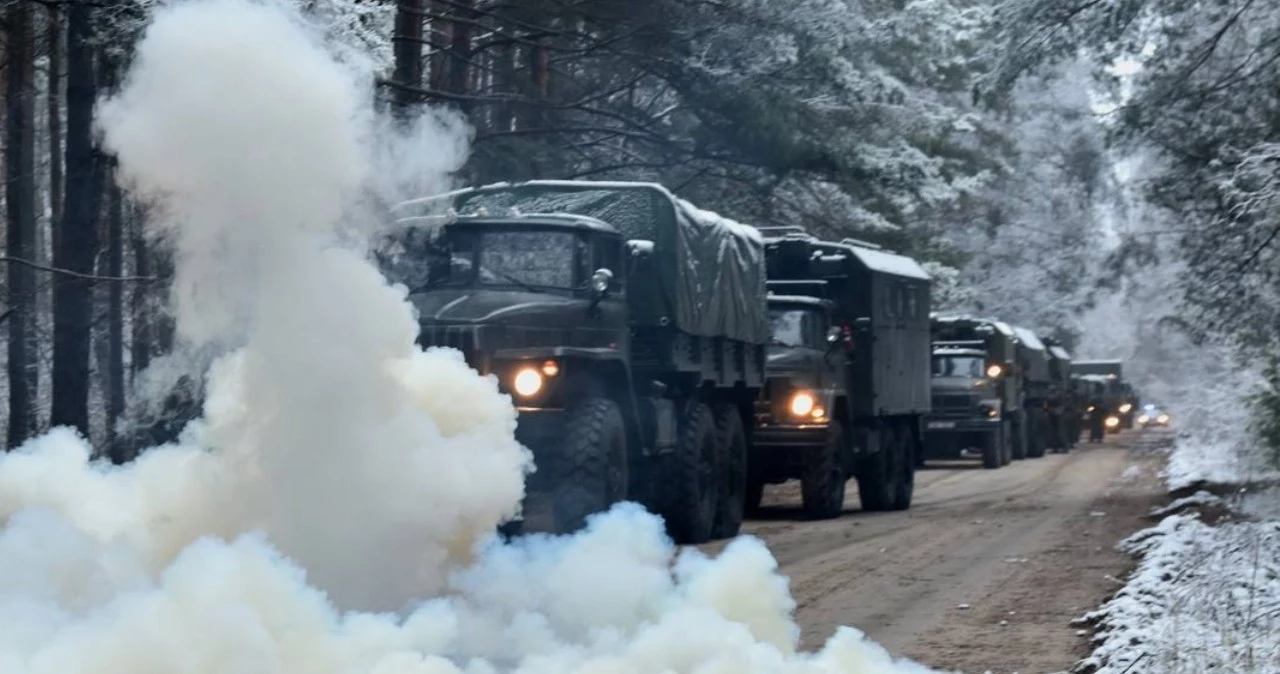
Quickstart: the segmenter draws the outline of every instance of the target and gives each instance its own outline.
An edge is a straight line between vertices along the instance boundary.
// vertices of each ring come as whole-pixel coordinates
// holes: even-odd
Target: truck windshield
[[[511,284],[570,289],[575,287],[575,252],[577,237],[572,232],[558,231],[525,231],[487,231],[481,234],[478,247],[479,277],[482,284],[506,285]]]
[[[946,356],[934,355],[932,362],[932,377],[959,377],[982,378],[984,369],[984,361],[981,357],[973,356]]]
[[[485,285],[515,285],[531,289],[550,288],[572,289],[577,286],[577,247],[585,246],[573,232],[562,231],[485,229],[454,226],[444,231],[411,230],[397,236],[388,250],[380,252],[379,259],[384,272],[394,281],[405,283],[414,292],[435,288],[463,286],[478,282]]]
[[[820,317],[813,311],[802,309],[770,309],[773,331],[772,344],[776,346],[798,347],[805,346],[817,348],[821,346],[822,336],[822,329]]]

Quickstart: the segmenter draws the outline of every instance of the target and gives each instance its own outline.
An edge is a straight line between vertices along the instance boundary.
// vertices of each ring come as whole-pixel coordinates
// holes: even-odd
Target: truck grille
[[[474,368],[478,367],[478,340],[475,328],[468,326],[455,326],[427,325],[421,327],[418,341],[421,346],[426,347],[436,346],[453,348],[461,352],[469,366]]]
[[[933,411],[968,411],[974,406],[974,402],[970,396],[965,394],[933,394],[931,397],[931,403]]]

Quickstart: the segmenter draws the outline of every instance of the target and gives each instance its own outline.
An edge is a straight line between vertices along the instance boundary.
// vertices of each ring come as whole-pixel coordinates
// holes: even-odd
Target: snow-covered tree
[[[1070,341],[1081,332],[1076,317],[1091,301],[1099,265],[1103,258],[1103,221],[1114,207],[1115,192],[1111,184],[1111,162],[1105,147],[1103,130],[1092,111],[1091,79],[1084,63],[1072,63],[1018,83],[1006,104],[995,113],[1003,123],[1005,169],[973,206],[951,225],[949,239],[968,255],[962,278],[975,290],[967,309],[996,315]]]

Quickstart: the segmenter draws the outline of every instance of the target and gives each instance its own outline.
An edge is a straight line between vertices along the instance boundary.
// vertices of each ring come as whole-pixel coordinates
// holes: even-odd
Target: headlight
[[[1162,424],[1166,424],[1169,422],[1170,418],[1167,414],[1160,414],[1157,418],[1157,422]]]
[[[1130,412],[1133,408],[1132,404],[1126,403],[1120,406],[1119,411],[1122,413],[1126,413]]]
[[[513,380],[513,387],[516,393],[521,396],[527,398],[535,395],[543,388],[543,375],[533,368],[524,368],[517,372]]]
[[[993,364],[987,367],[986,373],[988,377],[993,378],[997,377],[1003,372],[1003,368],[998,364]]]
[[[1150,420],[1150,416],[1143,414],[1138,417],[1138,422],[1142,424],[1147,424]]]
[[[789,410],[793,415],[801,417],[808,415],[812,412],[815,406],[815,400],[812,394],[805,392],[798,392],[793,395],[790,401]]]
[[[1113,428],[1118,426],[1120,422],[1119,418],[1114,416],[1108,416],[1105,420],[1105,425],[1109,428]]]

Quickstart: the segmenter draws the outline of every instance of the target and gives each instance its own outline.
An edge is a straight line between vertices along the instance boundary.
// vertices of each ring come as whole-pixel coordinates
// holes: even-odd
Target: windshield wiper
[[[545,289],[532,285],[525,281],[509,273],[499,270],[486,269],[482,267],[480,272],[484,273],[486,272],[516,285],[529,292],[536,293],[547,293]]]

